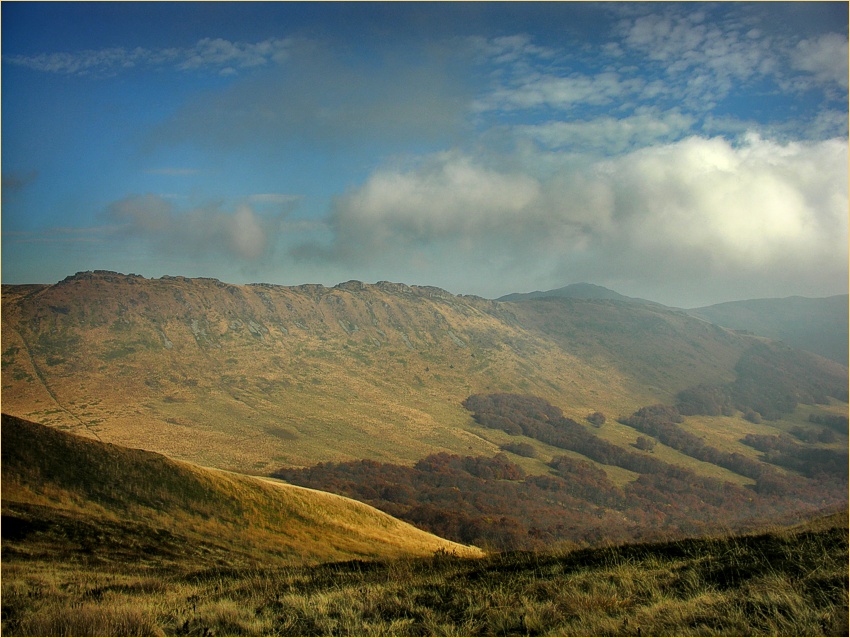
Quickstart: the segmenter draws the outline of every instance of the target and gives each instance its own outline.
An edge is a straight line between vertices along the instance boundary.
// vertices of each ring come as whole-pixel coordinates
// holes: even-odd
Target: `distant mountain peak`
[[[536,291],[528,293],[513,293],[500,297],[496,301],[519,301],[551,297],[585,299],[598,299],[646,303],[645,300],[626,296],[599,285],[585,282],[581,282],[568,285],[564,287],[547,291]]]

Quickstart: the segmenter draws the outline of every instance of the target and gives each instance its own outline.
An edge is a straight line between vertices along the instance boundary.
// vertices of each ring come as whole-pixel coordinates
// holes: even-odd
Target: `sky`
[[[154,276],[214,277],[230,283],[283,284],[396,281],[489,298],[586,282],[686,309],[735,299],[846,294],[848,287],[848,6],[847,2],[754,3],[493,3],[2,2],[2,282],[51,284],[79,271],[100,269]]]

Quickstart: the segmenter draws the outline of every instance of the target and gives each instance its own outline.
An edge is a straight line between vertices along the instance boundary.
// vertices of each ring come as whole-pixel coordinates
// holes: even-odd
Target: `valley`
[[[2,544],[2,631],[4,635],[550,635],[845,635],[847,626],[848,531],[846,510],[818,516],[800,525],[761,529],[745,535],[721,534],[700,538],[527,552],[481,553],[473,548],[445,542],[349,500],[172,461],[161,456],[97,442],[4,415],[2,426],[3,539]]]
[[[838,362],[741,329],[723,327],[676,309],[579,286],[585,296],[536,294],[496,301],[396,283],[285,286],[228,284],[212,279],[160,278],[97,271],[76,274],[54,285],[3,286],[2,315],[4,633],[239,634],[557,633],[561,635],[652,632],[837,633],[846,616],[846,527],[848,447],[847,368]],[[580,600],[534,594],[556,582],[535,569],[546,563],[588,595]],[[485,582],[513,620],[460,595],[470,582]],[[748,566],[731,580],[704,567],[739,551]],[[769,573],[756,557],[796,552],[802,561]],[[821,572],[800,597],[792,598],[808,560]],[[793,526],[831,515],[819,541]],[[342,610],[339,595],[354,589],[367,593],[360,607]],[[755,616],[734,605],[740,595],[761,611]],[[87,611],[69,626],[68,604]],[[665,609],[675,609],[682,621],[664,625]],[[507,566],[525,577],[508,586]]]

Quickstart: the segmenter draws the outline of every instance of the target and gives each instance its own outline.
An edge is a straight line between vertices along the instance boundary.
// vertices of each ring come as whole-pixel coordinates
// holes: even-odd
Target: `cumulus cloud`
[[[846,36],[836,33],[828,33],[812,39],[801,40],[791,54],[792,65],[796,68],[813,74],[818,82],[825,83],[834,83],[843,88],[848,89],[848,40]]]
[[[142,196],[133,196],[111,203],[105,214],[106,220],[115,225],[115,236],[145,242],[162,254],[195,257],[220,257],[244,262],[257,261],[269,254],[281,230],[279,217],[267,217],[259,215],[247,204],[240,205],[234,212],[223,211],[219,206],[196,207],[186,211],[178,210],[174,204],[159,196],[149,194]]]
[[[460,153],[443,153],[412,169],[383,169],[335,202],[331,223],[335,241],[320,252],[312,245],[313,257],[332,258],[351,265],[392,264],[396,271],[432,273],[430,279],[445,281],[461,271],[467,281],[478,280],[483,294],[504,294],[512,282],[526,281],[530,273],[554,286],[590,278],[597,283],[618,283],[633,291],[657,295],[667,289],[666,301],[687,299],[697,285],[702,295],[716,294],[715,299],[693,298],[695,304],[741,296],[769,295],[772,288],[829,295],[847,286],[847,146],[842,140],[781,144],[750,135],[735,145],[722,138],[693,137],[562,170],[541,178],[521,171],[495,170],[479,159]]]

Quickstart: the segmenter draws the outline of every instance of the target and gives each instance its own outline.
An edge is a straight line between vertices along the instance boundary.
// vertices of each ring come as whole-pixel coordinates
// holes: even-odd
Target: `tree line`
[[[674,406],[650,406],[623,420],[638,422],[642,431],[706,459],[713,458],[756,476],[753,488],[701,476],[686,468],[659,460],[651,452],[623,448],[607,442],[541,398],[511,394],[491,394],[471,396],[463,402],[480,425],[543,442],[565,451],[548,462],[549,474],[529,476],[503,452],[490,457],[435,453],[424,458],[411,467],[368,460],[322,463],[309,468],[282,468],[272,475],[298,485],[334,492],[364,501],[394,516],[449,539],[493,549],[540,548],[557,542],[594,543],[604,539],[614,541],[641,540],[656,534],[679,536],[701,533],[720,525],[731,527],[774,519],[782,514],[816,509],[846,500],[846,480],[837,480],[837,474],[808,472],[793,478],[770,467],[773,456],[758,461],[720,452],[678,427],[684,418]],[[621,487],[613,483],[599,464],[617,466],[637,473],[639,478]],[[798,469],[779,463],[785,469]]]

